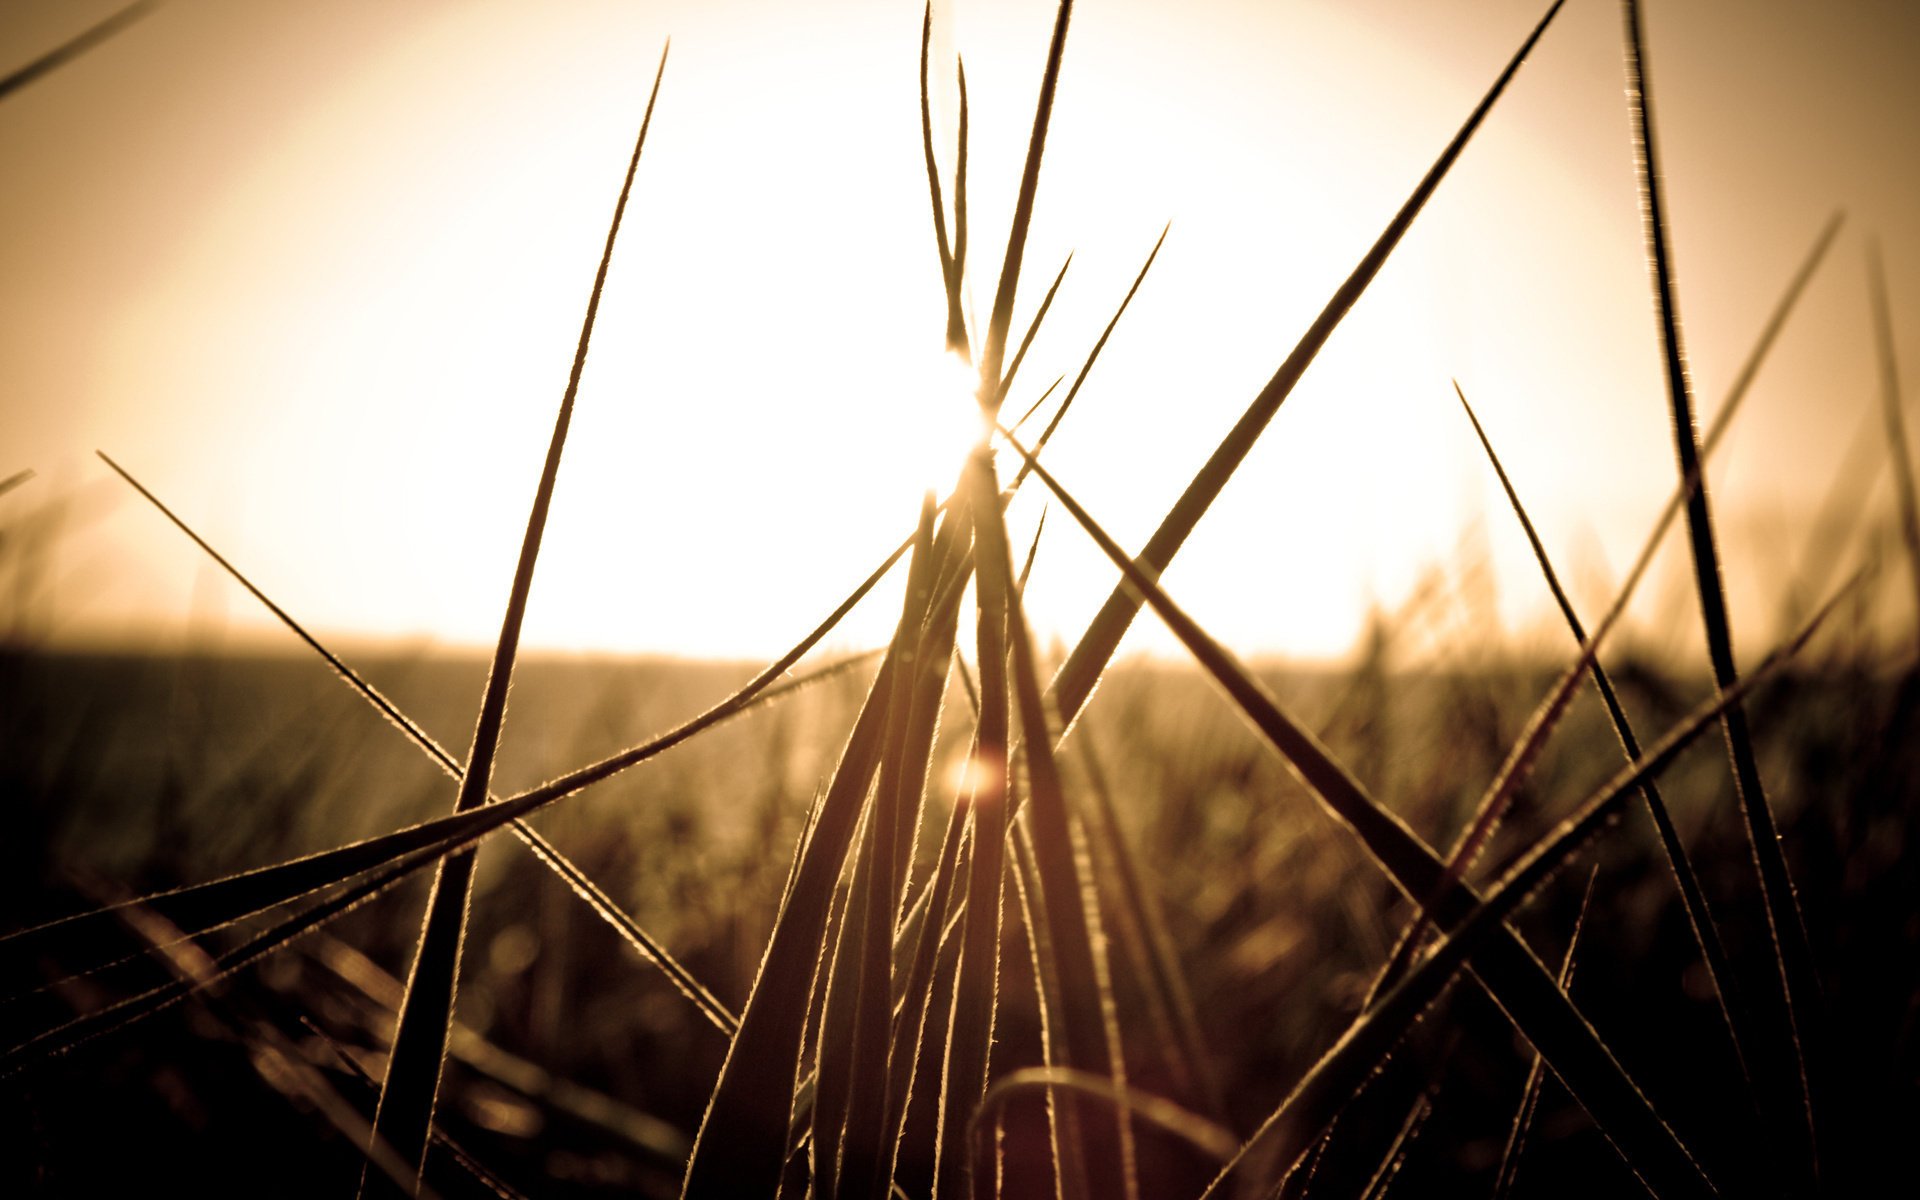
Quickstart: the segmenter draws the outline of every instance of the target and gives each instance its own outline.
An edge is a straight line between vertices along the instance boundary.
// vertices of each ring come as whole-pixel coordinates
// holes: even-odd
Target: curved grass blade
[[[1234,1134],[1210,1119],[1193,1112],[1168,1099],[1135,1089],[1120,1093],[1109,1078],[1065,1067],[1023,1068],[994,1080],[975,1118],[976,1129],[983,1128],[1011,1100],[1028,1091],[1069,1092],[1101,1102],[1134,1118],[1182,1139],[1204,1155],[1223,1163],[1233,1156],[1239,1144]]]
[[[1622,768],[1569,816],[1503,869],[1485,897],[1459,916],[1447,937],[1372,1009],[1351,1025],[1208,1187],[1201,1200],[1214,1200],[1243,1163],[1269,1156],[1268,1161],[1293,1162],[1311,1146],[1333,1112],[1368,1078],[1413,1022],[1438,997],[1471,956],[1498,937],[1506,919],[1617,818],[1645,779],[1657,776],[1719,718],[1724,709],[1779,672],[1852,588],[1849,584],[1794,636],[1729,690],[1707,701],[1673,728],[1634,763]],[[1641,1163],[1629,1157],[1628,1164],[1655,1195],[1670,1193],[1649,1178]]]
[[[1141,562],[1154,574],[1164,571],[1339,324],[1373,280],[1565,2],[1555,0],[1375,242],[1176,501],[1142,551]],[[1110,595],[1049,686],[1062,718],[1071,726],[1139,609],[1140,599],[1123,584]]]
[[[1754,862],[1776,964],[1763,998],[1780,1034],[1747,1048],[1761,1089],[1763,1114],[1778,1127],[1775,1136],[1798,1141],[1805,1174],[1798,1189],[1818,1191],[1820,1138],[1810,1083],[1809,1051],[1819,994],[1812,954],[1764,788],[1744,710],[1737,704],[1726,709],[1722,724],[1732,764],[1736,795]],[[1680,475],[1691,480],[1699,474],[1699,453],[1691,393],[1672,278],[1660,170],[1637,0],[1623,0],[1628,98],[1634,124],[1634,148],[1648,248],[1648,255]],[[1739,678],[1707,491],[1703,481],[1688,494],[1687,513],[1694,574],[1708,650],[1717,686],[1724,692]]]
[[[662,945],[635,922],[597,884],[529,824],[518,819],[510,824],[511,831],[553,872],[644,959],[654,965],[722,1032],[731,1035],[738,1019]],[[314,652],[348,685],[456,780],[462,775],[460,764],[434,738],[274,601],[110,456],[97,451],[99,457],[185,534]]]
[[[1519,1106],[1503,1150],[1491,1200],[1505,1200],[1510,1195],[1525,1141],[1533,1122],[1544,1078],[1544,1061],[1535,1052],[1530,1063]],[[1560,968],[1558,982],[1563,991],[1570,991],[1579,943],[1592,898],[1598,870],[1596,865],[1590,874]],[[1637,751],[1628,761],[1638,757]]]
[[[1123,573],[1126,585],[1138,592],[1293,771],[1340,822],[1353,831],[1402,892],[1415,901],[1436,894],[1435,918],[1451,928],[1478,899],[1472,889],[1457,880],[1448,885],[1444,864],[1398,817],[1380,806],[1311,734],[1287,717],[1263,686],[1166,596],[1156,583],[1098,525],[1037,461],[1034,471]],[[1660,1195],[1711,1196],[1714,1190],[1689,1153],[1614,1056],[1519,937],[1505,928],[1476,952],[1473,970],[1520,1030],[1550,1062],[1637,1173]]]
[[[139,0],[96,24],[80,34],[27,64],[0,78],[0,101],[100,45],[123,31],[158,7],[158,0]]]

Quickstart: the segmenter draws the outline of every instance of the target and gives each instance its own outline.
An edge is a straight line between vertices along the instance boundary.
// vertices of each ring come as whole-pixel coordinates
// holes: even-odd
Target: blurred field
[[[0,776],[10,833],[4,842],[5,925],[16,928],[113,898],[211,878],[439,815],[452,784],[315,660],[276,656],[144,657],[13,652],[5,660]],[[1233,1124],[1257,1124],[1350,1019],[1406,916],[1405,905],[1195,671],[1137,661],[1107,679],[1074,739],[1097,763],[1185,973]],[[482,853],[457,1016],[509,1060],[456,1055],[441,1108],[443,1124],[478,1158],[526,1195],[672,1194],[726,1041],[513,841],[495,838]],[[276,1195],[339,1195],[354,1185],[360,1153],[249,1068],[240,1012],[273,1023],[363,1103],[373,1097],[341,1064],[343,1051],[377,1078],[390,1011],[339,974],[361,952],[391,975],[404,975],[424,890],[416,880],[238,979],[212,1004],[191,1000],[141,1028],[88,1045],[5,1090],[5,1190],[67,1196],[122,1192],[155,1178],[200,1180],[208,1194],[240,1193],[271,1176]],[[1920,862],[1911,855],[1919,726],[1907,685],[1836,658],[1766,689],[1752,709],[1846,1064],[1845,1103],[1861,1147],[1890,1155],[1919,1112],[1914,998],[1920,994]],[[744,1001],[811,799],[827,777],[868,678],[864,667],[706,735],[555,809],[535,823],[732,1008]],[[1710,1162],[1741,1158],[1738,1117],[1712,1106],[1722,1084],[1699,1078],[1722,1035],[1651,827],[1637,808],[1591,858],[1599,871],[1573,994]],[[1451,839],[1552,674],[1490,659],[1484,669],[1395,671],[1385,662],[1268,676],[1277,693],[1433,845]],[[1408,1194],[1486,1194],[1526,1072],[1525,1048],[1481,991],[1459,984],[1381,1078],[1349,1109],[1352,1161],[1329,1156],[1313,1194],[1352,1195],[1430,1077],[1432,1112],[1402,1168]],[[637,741],[721,696],[751,671],[727,664],[534,658],[517,675],[501,769],[502,795]],[[1665,789],[1726,927],[1752,933],[1746,849],[1733,813],[1723,747],[1704,741],[1669,775]],[[1634,1183],[1573,1101],[1549,1085],[1523,1163],[1518,1195],[1619,1195]],[[1530,838],[1619,764],[1598,703],[1584,695],[1510,821],[1517,842]],[[459,744],[485,669],[481,660],[380,658],[363,664],[370,678],[448,745]],[[1635,660],[1614,668],[1642,728],[1661,729],[1708,690]],[[1588,872],[1581,866],[1521,916],[1542,959],[1559,960]],[[35,1013],[88,1007],[143,977],[123,968],[0,1008],[10,1028]],[[1030,1004],[1004,1003],[995,1073],[1039,1058]],[[1142,1179],[1186,1180],[1205,1167],[1177,1144],[1145,1140]],[[1151,1092],[1167,1083],[1147,1037],[1129,1043],[1129,1079]],[[1123,1029],[1148,1029],[1126,957],[1115,956]],[[1010,926],[1003,989],[1031,988],[1023,935]],[[945,814],[932,812],[921,836],[923,878]],[[1068,753],[1078,796],[1090,794],[1082,753]],[[959,748],[942,743],[935,778]]]

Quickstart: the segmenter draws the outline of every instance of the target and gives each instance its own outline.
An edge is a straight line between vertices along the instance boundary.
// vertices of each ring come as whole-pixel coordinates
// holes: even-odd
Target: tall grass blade
[[[1732,763],[1736,794],[1754,861],[1776,965],[1764,997],[1781,1032],[1761,1045],[1747,1046],[1762,1092],[1761,1110],[1779,1127],[1774,1135],[1799,1142],[1806,1174],[1798,1190],[1819,1190],[1819,1137],[1810,1082],[1809,1050],[1818,1006],[1818,984],[1808,940],[1764,788],[1744,710],[1736,704],[1725,711],[1722,724]],[[1690,385],[1673,284],[1652,103],[1644,60],[1640,13],[1636,0],[1623,0],[1629,104],[1633,114],[1635,154],[1661,345],[1673,421],[1677,464],[1683,479],[1699,475],[1699,454]],[[1739,678],[1705,480],[1690,492],[1687,512],[1693,567],[1708,649],[1717,686],[1724,691]]]
[[[983,573],[977,592],[976,640],[979,677],[975,755],[967,767],[968,792],[966,802],[972,848],[964,897],[961,954],[947,1032],[935,1150],[936,1196],[964,1200],[973,1194],[967,1126],[985,1088],[997,996],[1003,887],[1012,765],[1009,760],[1010,693],[1007,678],[1008,619],[1004,586],[989,586]],[[999,497],[983,445],[969,459],[962,476],[971,509],[998,515]],[[973,519],[976,543],[987,517],[974,510]]]
[[[899,664],[897,638],[873,683],[844,750],[802,858],[791,896],[780,912],[689,1157],[681,1194],[687,1198],[771,1195],[778,1188],[791,1096],[808,1008],[809,982],[814,976],[827,914],[883,751],[887,702]]]
[[[0,481],[0,497],[35,478],[37,473],[32,468],[26,468],[18,471]]]
[[[1072,8],[1072,0],[1060,0],[1055,21],[1001,273],[984,342],[980,366],[983,403],[1003,376],[1004,354],[1012,316],[1012,310],[1034,206],[1038,177],[1051,116]],[[995,415],[998,409],[989,409],[989,416]]]
[[[374,1118],[374,1135],[387,1141],[419,1171],[423,1167],[454,1004],[475,858],[469,854],[446,859],[436,876]],[[574,405],[611,259],[663,78],[667,55],[664,49],[609,228],[527,526],[471,746],[455,803],[456,813],[486,804],[524,615]],[[376,1180],[363,1176],[362,1192]]]
[[[1056,734],[1049,724],[1036,656],[1017,589],[1013,585],[1010,550],[998,505],[993,505],[976,522],[980,589],[1007,612],[1010,674],[1026,766],[1028,813],[1044,910],[1058,970],[1059,1004],[1064,1026],[1063,1065],[1114,1078],[1116,1089],[1126,1089],[1123,1060],[1112,1018],[1112,998],[1103,987],[1105,972],[1097,958],[1094,917],[1087,909],[1091,883],[1086,879],[1053,747]],[[1131,1126],[1122,1112],[1117,1121],[1111,1155],[1089,1119],[1073,1121],[1091,1141],[1085,1158],[1088,1184],[1095,1196],[1132,1195],[1134,1189],[1125,1166],[1131,1162]],[[977,468],[991,486],[991,463],[981,456]]]
[[[153,12],[158,6],[158,0],[139,0],[99,22],[75,37],[0,78],[0,101],[97,47]]]
[[[1351,830],[1409,899],[1438,895],[1434,917],[1450,929],[1478,899],[1472,889],[1457,880],[1447,885],[1445,865],[1398,817],[1380,806],[1311,734],[1285,716],[1266,689],[1220,645],[1196,625],[1045,470],[1036,464],[1034,471],[1123,573],[1127,586],[1137,591],[1300,779],[1341,823]],[[1535,956],[1511,930],[1504,929],[1474,954],[1474,972],[1524,1035],[1545,1056],[1637,1172],[1659,1195],[1706,1196],[1714,1191],[1686,1149]]]
[[[1169,564],[1351,307],[1357,302],[1449,171],[1565,1],[1555,0],[1380,235],[1167,513],[1140,556],[1145,567],[1156,575]],[[1060,714],[1069,725],[1076,718],[1139,608],[1140,599],[1122,584],[1110,595],[1050,684]]]

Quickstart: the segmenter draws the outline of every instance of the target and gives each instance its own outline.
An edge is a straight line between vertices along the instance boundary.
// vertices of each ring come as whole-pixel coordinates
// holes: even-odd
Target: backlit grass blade
[[[1565,0],[1555,0],[1370,249],[1336,291],[1279,368],[1207,460],[1160,523],[1140,556],[1151,573],[1164,571],[1339,324],[1368,287],[1558,12]],[[1111,594],[1054,678],[1050,688],[1061,716],[1069,725],[1076,718],[1139,608],[1140,600],[1123,584]]]
[[[980,369],[983,402],[991,395],[1003,374],[1005,348],[1037,189],[1038,177],[1051,116],[1072,8],[1072,0],[1061,0],[1056,16],[1002,268],[982,350]],[[998,411],[990,409],[989,417]]]
[[[1019,907],[1031,961],[1043,1064],[1047,1067],[1059,1066],[1064,1056],[1063,1039],[1067,1018],[1062,1005],[1063,989],[1044,894],[1032,846],[1030,819],[1023,813],[1014,821],[1010,878]],[[1076,1104],[1059,1102],[1051,1092],[1042,1094],[1047,1113],[1055,1191],[1061,1200],[1089,1200],[1086,1136]],[[976,1196],[995,1194],[1004,1189],[986,1189],[977,1150],[973,1150]]]
[[[1129,289],[1082,364],[1068,392],[1034,444],[1035,454],[1042,452],[1084,384],[1098,358],[1140,287],[1163,245],[1170,228],[1170,222],[1163,230],[1147,257]],[[1018,488],[1028,473],[1023,465],[1017,473],[1011,487]]]
[[[1436,894],[1435,919],[1451,928],[1478,899],[1471,889],[1457,880],[1447,887],[1445,865],[1396,815],[1381,807],[1311,734],[1286,717],[1264,687],[1167,597],[1157,583],[1109,537],[1043,467],[1034,471],[1123,573],[1126,585],[1139,593],[1246,717],[1330,812],[1357,836],[1404,894],[1417,901]],[[1539,1049],[1640,1176],[1660,1195],[1705,1196],[1714,1192],[1692,1157],[1597,1035],[1518,936],[1504,929],[1475,953],[1474,972],[1524,1035]]]
[[[1085,879],[1053,746],[1056,735],[1048,721],[1039,668],[1018,591],[1013,586],[1011,554],[998,505],[988,507],[976,523],[979,588],[1006,609],[1009,670],[1026,769],[1028,819],[1031,823],[1033,848],[1059,983],[1058,1000],[1064,1028],[1062,1064],[1111,1078],[1124,1095],[1126,1080],[1102,964],[1097,960],[1095,914],[1088,912],[1089,882]],[[1132,1196],[1131,1180],[1123,1165],[1131,1163],[1131,1127],[1122,1111],[1113,1130],[1112,1154],[1093,1148],[1086,1155],[1087,1180],[1093,1196]],[[1094,1146],[1106,1147],[1104,1132],[1095,1129],[1090,1115],[1067,1125],[1079,1127]],[[991,486],[991,462],[980,455],[976,468]]]
[[[515,835],[645,960],[655,964],[696,1007],[724,1033],[731,1035],[738,1021],[671,953],[632,919],[583,872],[527,822],[516,820],[510,826]],[[103,452],[97,452],[103,461],[174,524],[332,668],[335,673],[442,768],[458,780],[462,768],[437,741],[267,595],[127,471]]]
[[[1761,1109],[1778,1128],[1772,1136],[1801,1142],[1806,1177],[1799,1186],[1818,1189],[1819,1137],[1810,1084],[1812,1048],[1820,996],[1810,947],[1763,784],[1744,709],[1735,704],[1726,710],[1722,724],[1732,763],[1736,795],[1754,862],[1777,970],[1768,976],[1763,1002],[1779,1033],[1746,1048],[1762,1094]],[[1663,188],[1637,1],[1624,0],[1626,71],[1649,262],[1679,470],[1684,479],[1699,475],[1699,455],[1690,383],[1681,335],[1664,211]],[[1687,513],[1693,568],[1708,650],[1717,686],[1724,691],[1739,678],[1708,496],[1704,480],[1690,492]]]
[[[1012,361],[998,384],[993,405],[995,412],[1003,404],[1017,376],[1020,367],[1045,318],[1071,264],[1073,256],[1069,253],[1026,329]]]
[[[1644,780],[1660,774],[1732,704],[1775,674],[1801,649],[1850,588],[1844,588],[1812,620],[1732,688],[1701,705],[1632,764],[1622,768],[1568,817],[1504,868],[1484,898],[1462,913],[1447,937],[1371,1010],[1355,1021],[1307,1074],[1207,1189],[1201,1200],[1215,1200],[1243,1164],[1260,1160],[1292,1163],[1313,1143],[1331,1115],[1370,1076],[1384,1057],[1475,953],[1496,941],[1510,916],[1621,814]],[[1624,1153],[1628,1164],[1655,1195],[1700,1194],[1698,1188],[1673,1191],[1651,1177],[1644,1162]]]
[[[815,1193],[823,1200],[884,1195],[886,1180],[874,1177],[880,1172],[882,1125],[886,1109],[887,1055],[891,1040],[893,945],[907,854],[932,738],[916,739],[912,718],[916,691],[943,691],[948,645],[928,654],[921,649],[933,591],[934,497],[929,491],[924,502],[899,625],[901,659],[888,700],[886,743],[835,965],[836,986],[828,991],[829,1007],[850,1005],[842,1042],[821,1034],[814,1128]],[[939,664],[933,673],[923,668],[930,658]],[[917,748],[923,752],[917,762],[908,760]],[[839,1175],[843,1155],[846,1177]]]
[[[446,859],[434,881],[374,1119],[374,1132],[419,1169],[423,1168],[456,992],[475,858],[470,853]],[[526,607],[573,409],[614,247],[638,167],[667,61],[664,49],[611,221],[526,529],[470,749],[453,808],[464,812],[486,804]],[[363,1176],[363,1191],[378,1180]]]
[[[935,1158],[936,1195],[963,1200],[973,1194],[966,1127],[984,1091],[995,1015],[1011,766],[1009,759],[1010,692],[1007,677],[1007,619],[1004,587],[978,587],[976,638],[979,676],[977,729],[974,758],[967,766],[967,808],[971,846],[964,899],[961,954],[948,1025]],[[962,476],[973,508],[998,512],[999,498],[983,446],[970,458]],[[976,515],[975,538],[984,519]]]
[[[1877,239],[1868,248],[1868,271],[1888,454],[1892,464],[1900,522],[1900,531],[1914,583],[1916,597],[1915,618],[1920,621],[1920,503],[1916,503],[1916,488],[1905,426],[1890,307],[1881,252]]]
[[[54,49],[0,78],[0,101],[100,45],[158,8],[158,0],[141,0],[106,18]]]
[[[1386,1153],[1362,1192],[1360,1200],[1383,1200],[1404,1162],[1408,1150],[1432,1111],[1433,1102],[1428,1094],[1422,1094],[1415,1101],[1387,1147]]]
[[[1496,1174],[1492,1200],[1505,1200],[1510,1195],[1525,1141],[1533,1122],[1544,1078],[1544,1063],[1536,1052],[1532,1056],[1520,1103],[1508,1136]],[[1590,874],[1557,979],[1563,991],[1570,991],[1579,942],[1590,907],[1598,871],[1597,865]],[[1637,751],[1629,760],[1638,756]]]
[[[1659,790],[1650,779],[1642,789],[1642,798],[1653,821],[1680,895],[1743,1076],[1748,1072],[1743,1044],[1748,1019],[1742,1008],[1727,952],[1690,858]],[[1456,381],[1455,391],[1530,545],[1548,587],[1575,640],[1584,644],[1590,639],[1511,480],[1475,412]],[[1640,756],[1640,745],[1604,666],[1595,657],[1589,670],[1628,762]],[[1731,413],[1731,403],[1722,412]]]
[[[852,730],[806,846],[792,892],[777,919],[689,1157],[681,1194],[688,1199],[770,1195],[778,1188],[791,1097],[808,1009],[808,999],[836,881],[840,878],[883,751],[887,702],[899,664],[897,638],[875,679]]]
[[[1070,1092],[1126,1111],[1133,1118],[1182,1139],[1205,1156],[1224,1163],[1235,1154],[1238,1144],[1234,1134],[1215,1122],[1162,1097],[1133,1089],[1122,1095],[1108,1078],[1062,1067],[1020,1069],[994,1080],[975,1119],[976,1130],[985,1129],[1008,1102],[1029,1091]]]
[[[36,477],[36,472],[30,468],[24,468],[0,480],[0,496],[3,496]]]

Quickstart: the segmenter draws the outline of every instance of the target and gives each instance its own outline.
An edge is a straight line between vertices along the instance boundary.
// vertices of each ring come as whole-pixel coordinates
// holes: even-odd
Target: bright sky
[[[918,132],[915,0],[796,4],[452,1],[291,5],[175,0],[106,45],[0,103],[0,474],[32,467],[39,477],[0,499],[0,527],[19,533],[60,496],[81,497],[44,560],[13,537],[4,585],[29,636],[128,643],[268,629],[268,619],[90,456],[99,447],[122,461],[296,615],[330,634],[442,644],[491,642],[617,188],[665,37],[674,38],[665,84],[603,305],[526,623],[530,645],[735,656],[771,655],[806,631],[911,528],[920,489],[950,477],[959,456],[901,451],[965,417],[941,354],[942,307]],[[1321,658],[1349,648],[1373,605],[1396,606],[1425,574],[1490,555],[1507,626],[1542,628],[1545,593],[1448,385],[1462,380],[1584,606],[1596,610],[1676,478],[1640,237],[1615,3],[1572,0],[1425,215],[1308,375],[1166,581],[1215,634],[1246,651]],[[1086,0],[1075,12],[1015,324],[1021,327],[1069,250],[1074,263],[1009,406],[1016,413],[1084,355],[1167,221],[1167,247],[1048,454],[1057,473],[1123,542],[1136,547],[1338,284],[1538,17],[1542,0],[1163,4]],[[1869,234],[1884,245],[1905,378],[1920,382],[1920,10],[1909,3],[1687,5],[1654,1],[1646,18],[1683,313],[1702,410],[1711,414],[1771,306],[1833,208],[1848,209],[1848,226],[1761,380],[1714,479],[1741,644],[1757,654],[1828,487],[1878,400],[1863,262]],[[985,320],[1053,14],[1044,0],[958,0],[937,10],[936,65],[964,55],[970,90],[973,299]],[[1114,581],[1099,554],[1056,513],[1029,594],[1037,625],[1071,641]],[[0,73],[111,13],[115,4],[21,0],[0,10]],[[1648,589],[1645,623],[1695,619],[1676,582]],[[892,622],[887,598],[849,625],[840,645],[877,643]],[[1033,530],[1037,494],[1012,513],[1017,540]],[[950,143],[956,106],[946,87],[936,121]],[[1170,645],[1144,621],[1134,648]]]

